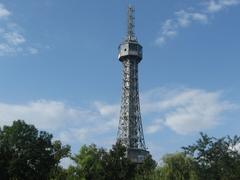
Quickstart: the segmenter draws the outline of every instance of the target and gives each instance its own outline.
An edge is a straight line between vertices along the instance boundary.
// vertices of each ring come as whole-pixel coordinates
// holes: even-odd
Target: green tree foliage
[[[68,170],[69,176],[68,174],[68,179],[99,180],[123,180],[148,179],[148,175],[152,174],[156,166],[156,162],[152,160],[151,156],[148,157],[143,164],[138,166],[130,161],[126,156],[126,148],[118,142],[116,145],[113,145],[112,149],[108,152],[101,148],[99,150],[96,145],[84,146],[80,149],[79,153],[74,156],[73,159],[77,166],[71,166]]]
[[[61,159],[65,158],[70,157],[70,149],[71,149],[69,145],[62,145],[61,141],[57,141],[59,140],[52,142],[52,146],[54,151],[53,157],[54,155],[54,166],[51,170],[50,177],[52,180],[65,180],[67,176],[67,171],[60,166],[60,163]]]
[[[92,145],[88,146],[84,145],[85,146],[82,146],[78,154],[77,154],[72,158],[76,164],[76,166],[71,166],[69,171],[73,172],[71,176],[75,178],[76,179],[97,179],[101,180],[104,175],[103,162],[102,162],[104,157],[106,153],[104,149],[99,149],[95,146],[97,145]]]
[[[201,133],[201,138],[193,145],[188,146],[183,148],[186,154],[194,159],[195,163],[197,166],[197,172],[199,179],[203,180],[207,179],[220,180],[236,180],[240,179],[240,154],[239,149],[235,148],[240,145],[240,137],[236,136],[233,139],[228,136],[218,139],[213,137],[209,137],[208,135]]]
[[[155,179],[162,180],[193,180],[197,179],[196,173],[195,170],[194,162],[191,158],[187,157],[184,153],[177,153],[173,154],[170,154],[166,155],[162,158],[163,162],[163,165],[157,168],[156,171]]]
[[[183,148],[185,152],[165,155],[162,159],[163,161],[162,165],[156,168],[155,173],[154,180],[240,180],[240,153],[239,149],[240,141],[240,137],[236,136],[234,138],[230,138],[229,136],[217,139],[217,138],[207,136],[206,134],[201,133],[200,139],[194,144]]]
[[[149,154],[142,164],[136,164],[131,162],[126,156],[126,147],[117,142],[108,152],[102,148],[97,148],[96,145],[82,146],[79,153],[71,157],[75,164],[66,169],[60,166],[61,159],[70,156],[70,146],[65,146],[59,141],[52,141],[52,135],[46,132],[37,130],[33,125],[27,125],[24,121],[14,121],[12,126],[4,126],[0,131],[0,179],[3,180],[64,180],[240,180],[240,137],[236,136],[231,139],[229,136],[218,139],[202,133],[200,139],[194,144],[183,148],[184,152],[180,153],[170,154],[165,155],[162,159],[162,163],[159,167]]]
[[[126,156],[126,150],[125,146],[121,145],[121,143],[116,143],[109,152],[104,158],[104,169],[106,173],[105,179],[108,180],[123,180],[128,179],[130,180],[134,178],[136,169],[136,165],[129,160]]]
[[[136,173],[135,179],[140,180],[155,180],[156,176],[155,178],[155,170],[157,166],[157,165],[156,161],[153,160],[151,155],[150,155],[148,156],[147,156],[143,163],[144,164],[139,164],[137,167],[137,175]]]
[[[58,166],[60,159],[70,152],[70,146],[62,146],[59,141],[52,143],[52,135],[46,132],[42,131],[39,132],[33,125],[28,125],[23,121],[17,120],[19,121],[14,121],[12,126],[4,126],[2,130],[0,130],[0,179],[3,180],[8,179],[25,180],[32,179],[36,180],[49,179],[49,176],[52,170]]]

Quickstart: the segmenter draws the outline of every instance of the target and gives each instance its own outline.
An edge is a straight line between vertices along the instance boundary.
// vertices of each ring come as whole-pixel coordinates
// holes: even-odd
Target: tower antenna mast
[[[134,40],[136,39],[135,34],[135,30],[134,32],[135,26],[135,15],[134,17],[135,10],[133,6],[129,5],[128,10],[128,32],[127,39],[130,40]]]

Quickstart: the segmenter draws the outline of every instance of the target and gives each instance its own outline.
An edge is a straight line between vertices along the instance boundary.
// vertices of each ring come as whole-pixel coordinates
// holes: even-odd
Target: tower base
[[[127,151],[127,156],[131,162],[132,161],[134,163],[140,164],[144,162],[145,158],[149,155],[149,151],[144,150],[140,149],[138,149],[128,148]]]

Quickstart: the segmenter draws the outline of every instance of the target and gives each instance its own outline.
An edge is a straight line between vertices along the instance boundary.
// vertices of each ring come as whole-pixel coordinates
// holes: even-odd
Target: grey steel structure
[[[139,96],[138,75],[138,65],[142,59],[143,54],[142,53],[142,46],[139,44],[134,32],[134,26],[135,28],[134,19],[134,8],[131,6],[129,6],[128,11],[128,31],[127,36],[124,41],[120,44],[119,49],[119,54],[118,59],[122,62],[123,66],[123,76],[122,95],[120,117],[118,129],[118,135],[117,140],[127,147],[127,156],[130,160],[134,162],[139,163],[143,162],[144,158],[149,154],[146,150],[142,125]]]

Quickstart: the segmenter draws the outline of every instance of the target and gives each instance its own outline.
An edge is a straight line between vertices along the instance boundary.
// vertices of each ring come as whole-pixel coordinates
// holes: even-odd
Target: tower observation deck
[[[135,25],[134,20],[134,8],[131,6],[129,6],[128,11],[128,28],[127,35],[124,41],[120,44],[119,48],[119,52],[118,59],[122,62],[123,66],[123,74],[122,95],[120,116],[118,130],[117,140],[121,142],[127,149],[127,157],[133,162],[138,163],[142,163],[145,158],[149,153],[146,149],[144,137],[141,117],[139,96],[138,75],[138,64],[141,62],[143,54],[142,53],[142,47],[139,43],[135,35],[134,29]]]

